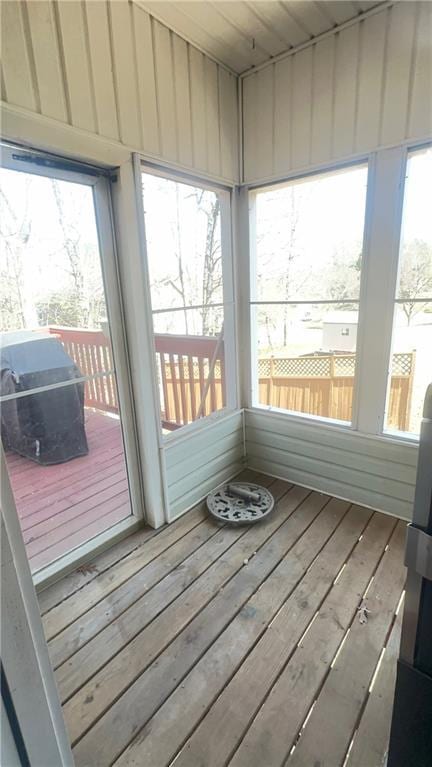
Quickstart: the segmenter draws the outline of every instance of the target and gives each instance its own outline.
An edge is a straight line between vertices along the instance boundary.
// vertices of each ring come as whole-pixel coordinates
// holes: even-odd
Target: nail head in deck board
[[[350,752],[346,767],[361,767],[365,765],[384,764],[387,755],[391,724],[392,708],[395,687],[397,663],[398,659],[403,611],[401,606],[393,628],[375,682],[373,689],[369,696],[358,728],[355,735],[353,746]]]
[[[182,728],[185,721],[186,702],[208,683],[198,674],[203,664],[198,662],[201,655],[214,643],[212,650],[206,657],[205,668],[212,671],[212,684],[218,686],[224,665],[223,659],[227,657],[235,666],[265,629],[266,623],[272,619],[341,519],[348,505],[337,502],[321,511],[327,498],[312,495],[290,518],[241,572],[212,603],[208,611],[204,610],[201,617],[205,621],[203,626],[192,625],[175,653],[178,659],[172,663],[169,653],[161,658],[153,693],[148,681],[141,690],[139,707],[152,714],[177,687],[173,699],[178,700],[179,692],[183,702],[174,709],[165,707],[162,725],[158,714],[152,719],[145,717],[147,723],[119,760],[118,764],[164,764],[164,757],[160,758],[166,744],[170,744],[169,732],[170,715],[176,719],[176,735],[182,737]],[[198,676],[198,686],[188,690],[188,679],[179,687],[182,677],[186,676],[188,654]],[[158,732],[164,730],[163,744],[147,738],[151,732]],[[142,700],[142,691],[145,687],[146,701]],[[181,719],[175,716],[183,709]],[[132,707],[126,707],[130,716]],[[218,636],[228,626],[227,631]]]
[[[114,760],[129,743],[138,729],[150,718],[204,652],[271,572],[319,513],[327,498],[314,493],[297,508],[249,562],[249,566],[244,566],[197,616],[148,670],[137,679],[75,747],[75,759],[78,766],[92,758],[102,764]],[[286,497],[301,500],[307,492],[295,487]],[[257,536],[262,526],[255,526]],[[160,646],[160,634],[155,638]],[[111,697],[106,695],[105,701]]]
[[[78,593],[59,605],[44,616],[43,623],[47,640],[50,640],[102,599],[114,590],[183,535],[202,521],[204,514],[203,508],[198,508],[180,519],[175,525],[165,528],[156,536],[148,542],[144,550],[134,550],[119,563],[115,569],[106,571],[93,582],[89,588],[85,587]]]
[[[317,753],[319,753],[321,767],[331,767],[342,764],[357,723],[382,647],[392,623],[394,615],[405,582],[405,569],[401,564],[406,524],[399,522],[381,562],[365,601],[370,611],[367,622],[361,624],[358,620],[354,620],[349,634],[325,682],[319,697],[295,750],[288,760],[289,767],[312,764]]]
[[[230,767],[261,767],[265,763],[278,767],[283,764],[310,709],[319,692],[334,656],[352,620],[356,615],[359,602],[382,556],[390,535],[396,524],[394,519],[378,514],[374,514],[350,557],[343,571],[319,610],[313,623],[292,656],[250,725],[230,763]],[[295,701],[295,705],[289,705],[289,701]]]
[[[234,676],[215,701],[203,720],[197,727],[176,760],[176,767],[184,767],[190,764],[224,765],[237,746],[250,721],[258,709],[261,702],[277,678],[311,620],[329,591],[338,572],[351,553],[373,512],[365,509],[352,508],[345,516],[307,572],[258,642],[245,659]],[[186,709],[183,717],[191,731],[195,725],[190,710]],[[216,692],[209,683],[207,688],[215,698]],[[196,702],[198,698],[196,694],[186,699]],[[205,703],[201,700],[200,707],[204,708]],[[163,741],[165,745],[167,739],[165,734]],[[166,706],[160,712],[161,717]]]
[[[73,742],[109,707],[111,701],[116,699],[145,669],[160,653],[211,600],[238,571],[242,569],[245,556],[250,557],[259,549],[286,520],[309,493],[299,488],[280,504],[279,513],[270,517],[261,525],[250,528],[240,540],[170,606],[143,632],[130,643],[65,705],[64,712],[70,735]],[[90,697],[92,702],[84,707],[84,701]],[[129,640],[126,634],[125,643]]]

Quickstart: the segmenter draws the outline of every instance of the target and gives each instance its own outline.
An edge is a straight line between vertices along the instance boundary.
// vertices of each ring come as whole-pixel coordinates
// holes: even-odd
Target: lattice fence
[[[278,376],[276,377],[325,378],[339,376],[355,376],[355,354],[348,355],[315,355],[300,357],[269,357],[258,359],[259,377]],[[392,362],[392,376],[407,376],[411,375],[413,363],[413,353],[398,353],[393,355]]]
[[[258,361],[259,377],[259,399],[262,404],[297,412],[348,421],[352,419],[352,407],[354,386],[355,354],[336,355],[321,355],[317,354],[303,357],[281,357],[263,358]],[[414,369],[414,353],[398,353],[393,355],[388,416],[388,422],[391,427],[403,430],[408,428],[411,405],[411,394]]]

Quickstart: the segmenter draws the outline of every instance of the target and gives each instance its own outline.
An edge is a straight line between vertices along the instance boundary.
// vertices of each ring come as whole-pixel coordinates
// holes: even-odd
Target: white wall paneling
[[[243,412],[237,412],[224,417],[209,417],[205,428],[198,429],[171,442],[167,442],[164,447],[166,470],[167,492],[170,518],[173,519],[186,511],[202,499],[213,489],[239,472],[244,467]]]
[[[187,43],[137,5],[126,2],[95,2],[91,0],[62,2],[24,1],[2,3],[2,99],[5,104],[83,131],[89,136],[101,136],[135,151],[232,182],[238,180],[237,127],[237,77]]]
[[[418,451],[417,446],[361,434],[352,435],[349,430],[291,418],[273,413],[260,413],[254,410],[246,410],[245,417],[246,451],[247,465],[253,469],[324,492],[407,519],[411,519],[416,473]]]
[[[244,160],[244,178],[247,183],[279,178],[290,172],[337,160],[350,158],[372,150],[427,138],[432,135],[432,2],[397,2],[329,35],[301,50],[243,76]],[[268,108],[272,89],[275,93],[275,111]]]
[[[34,94],[39,104],[38,111],[47,116],[63,122],[73,124],[65,84],[66,75],[63,56],[61,51],[58,30],[58,20],[55,12],[57,7],[48,2],[32,2],[24,4],[16,3],[20,7],[26,23],[26,34],[25,38],[28,56],[33,68],[33,76],[30,85],[34,90]],[[17,75],[11,67],[7,75],[7,66],[5,61],[4,65],[5,81],[15,81]],[[3,25],[2,32],[4,37],[8,37],[8,30]],[[9,102],[8,90],[6,96]]]

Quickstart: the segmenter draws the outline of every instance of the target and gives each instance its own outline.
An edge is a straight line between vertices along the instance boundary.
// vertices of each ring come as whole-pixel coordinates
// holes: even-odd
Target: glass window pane
[[[256,193],[256,285],[252,292],[252,299],[266,301],[281,300],[298,301],[358,299],[359,293],[367,179],[367,166],[358,166],[336,172],[308,177]]]
[[[85,185],[3,169],[0,173],[0,241],[2,250],[0,284],[1,373],[0,381],[2,442],[31,568],[36,571],[129,516],[131,509],[113,357],[108,324],[92,189]]]
[[[398,299],[406,299],[402,305],[408,322],[418,313],[422,311],[422,305],[415,307],[415,302],[423,298],[432,301],[432,222],[431,211],[432,189],[432,148],[411,153],[408,160],[404,199],[403,221],[402,225],[397,296]]]
[[[222,408],[226,406],[225,352],[226,348],[222,245],[221,238],[221,212],[220,195],[214,191],[143,172],[142,176],[147,254],[149,267],[153,322],[162,429],[166,434]]]
[[[431,214],[432,184],[432,146],[425,149],[411,152],[408,157],[399,259],[399,269],[393,329],[391,370],[388,390],[385,425],[386,430],[409,433],[415,436],[419,434],[424,398],[428,384],[432,382],[432,222]]]
[[[358,314],[356,310],[335,310],[333,305],[325,304],[278,305],[256,305],[252,307],[252,319],[256,329],[256,342],[258,354],[258,404],[316,416],[346,421],[351,421],[356,359],[356,347]]]
[[[404,432],[419,436],[424,399],[427,387],[432,381],[432,302],[422,305],[409,322],[401,305],[396,304],[394,322],[390,380],[387,403],[386,424],[386,430]]]
[[[142,173],[147,248],[153,309],[166,309],[171,307],[205,305],[223,302],[221,240],[220,201],[215,192],[146,173]]]
[[[162,429],[166,432],[170,432],[226,406],[225,379],[225,351],[223,317],[223,308],[211,307],[211,311],[191,309],[181,312],[157,313],[154,318],[156,364],[160,397]],[[211,329],[206,334],[202,332],[203,322]]]

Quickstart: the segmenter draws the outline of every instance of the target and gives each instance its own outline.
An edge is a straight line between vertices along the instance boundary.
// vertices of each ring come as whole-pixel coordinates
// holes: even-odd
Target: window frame
[[[321,424],[350,431],[356,431],[358,422],[358,387],[360,358],[359,347],[362,319],[362,296],[364,295],[365,269],[369,239],[369,218],[371,187],[370,183],[372,166],[371,156],[363,156],[348,162],[339,162],[315,168],[309,168],[303,173],[295,172],[276,182],[274,180],[266,184],[252,185],[247,188],[249,235],[249,263],[248,320],[250,342],[249,346],[250,394],[247,406],[259,412],[274,413],[307,423]],[[257,301],[252,296],[253,276],[256,272],[256,197],[260,192],[282,187],[291,182],[339,172],[361,166],[367,168],[367,183],[363,232],[362,267],[360,277],[359,295],[357,300],[358,308],[358,326],[353,389],[352,418],[350,422],[337,419],[259,404],[258,393],[259,382],[256,325],[253,316],[254,307],[260,305],[293,305],[295,301]],[[298,303],[308,304],[321,303],[330,304],[339,302],[335,300],[319,300],[314,302],[312,298],[309,302],[300,299]]]
[[[240,230],[248,239],[248,269],[247,308],[243,315],[244,337],[249,336],[251,342],[247,344],[247,372],[243,391],[247,393],[245,407],[259,413],[274,413],[294,422],[331,428],[374,438],[390,443],[418,446],[418,437],[412,433],[391,431],[385,428],[389,386],[395,301],[398,276],[407,160],[410,153],[432,146],[430,139],[419,142],[407,143],[374,151],[347,162],[338,162],[309,167],[302,172],[295,171],[278,180],[262,184],[254,184],[242,187]],[[253,306],[251,288],[256,259],[255,216],[255,199],[258,192],[292,181],[357,166],[367,165],[368,173],[359,300],[359,311],[352,414],[351,423],[258,404],[257,348],[252,310]],[[242,258],[245,263],[246,256],[243,252]]]
[[[233,241],[234,216],[233,191],[232,187],[210,179],[204,175],[197,175],[163,164],[150,161],[143,154],[135,153],[134,160],[137,205],[140,224],[142,255],[144,266],[146,284],[145,288],[148,298],[145,309],[149,337],[152,353],[152,370],[153,388],[158,408],[156,415],[159,446],[162,449],[182,438],[205,428],[210,424],[233,413],[239,408],[238,391],[237,338],[235,272]],[[224,319],[225,379],[226,403],[224,407],[179,428],[167,434],[163,433],[162,422],[160,416],[160,400],[154,341],[155,334],[153,316],[165,312],[169,312],[171,308],[153,310],[150,283],[150,271],[145,228],[144,199],[142,188],[142,174],[146,172],[151,175],[214,192],[219,195],[220,206],[223,295],[223,301],[214,305],[222,307]]]
[[[382,436],[407,443],[418,444],[420,436],[413,433],[395,430],[386,426],[390,397],[391,375],[391,363],[393,352],[396,310],[397,305],[404,302],[397,297],[401,264],[402,240],[406,185],[408,177],[408,164],[410,155],[432,148],[432,140],[427,140],[419,143],[404,145],[401,149],[401,176],[398,191],[398,232],[397,243],[393,266],[394,276],[394,286],[393,297],[391,305],[392,317],[390,333],[388,340],[389,351],[388,358],[387,384],[386,388],[381,431]],[[432,304],[432,297],[428,302]]]

